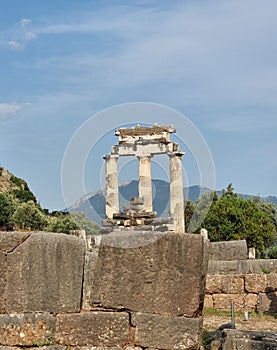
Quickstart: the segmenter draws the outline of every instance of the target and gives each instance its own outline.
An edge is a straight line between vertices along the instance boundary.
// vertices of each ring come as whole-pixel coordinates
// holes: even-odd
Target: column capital
[[[139,154],[141,155],[137,155],[135,156],[139,159],[150,159],[154,156],[151,154]]]
[[[176,152],[169,152],[167,153],[170,158],[173,157],[180,157],[180,158],[187,153],[183,152],[178,152],[180,151]]]
[[[108,154],[110,155],[105,155],[104,154],[103,159],[107,160],[114,159],[118,159],[119,157],[119,155],[115,154]]]

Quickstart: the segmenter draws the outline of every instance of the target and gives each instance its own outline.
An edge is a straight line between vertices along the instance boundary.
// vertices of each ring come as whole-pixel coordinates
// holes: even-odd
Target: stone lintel
[[[178,144],[173,142],[170,142],[166,144],[165,143],[157,142],[149,142],[145,143],[139,142],[133,143],[127,142],[129,143],[125,142],[118,145],[113,146],[111,152],[112,155],[125,156],[142,156],[164,154],[168,154],[173,152],[175,154],[177,151],[177,155],[178,154],[182,152],[178,152],[179,148]]]
[[[115,131],[115,136],[118,136],[122,138],[129,136],[135,137],[142,136],[161,135],[164,133],[174,133],[177,131],[176,130],[172,125],[168,126],[163,126],[153,125],[155,126],[147,127],[143,127],[137,126],[133,128],[119,128],[121,129]]]

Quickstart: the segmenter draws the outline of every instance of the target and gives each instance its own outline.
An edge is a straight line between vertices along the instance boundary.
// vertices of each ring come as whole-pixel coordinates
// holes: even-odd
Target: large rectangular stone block
[[[245,277],[245,290],[250,293],[253,293],[266,292],[267,286],[268,285],[267,276],[266,274],[246,274]]]
[[[0,232],[0,312],[5,314],[6,299],[5,290],[6,292],[7,258],[7,254],[11,252],[25,240],[29,237],[30,233],[22,232]]]
[[[262,274],[266,271],[270,272],[271,273],[277,273],[277,259],[247,259],[249,260],[244,260],[238,261],[238,273],[251,274],[251,273]]]
[[[122,312],[89,312],[91,313],[69,314],[61,314],[57,316],[57,323],[55,340],[60,344],[70,346],[108,346],[106,347],[115,346],[123,346],[128,343],[129,327],[129,317],[128,313]]]
[[[53,337],[55,332],[55,326],[56,320],[54,316],[49,314],[29,314],[4,314],[0,315],[0,345],[15,346],[32,346],[36,344],[42,344],[49,340],[49,337]]]
[[[230,310],[230,306],[231,300],[232,298],[234,301],[235,311],[244,311],[246,294],[214,294],[213,297],[214,307],[215,309],[226,310]]]
[[[21,244],[30,236],[30,232],[0,232],[0,250],[7,253],[11,252],[17,247]]]
[[[210,261],[209,259],[208,268],[208,274],[227,274],[242,273],[238,268],[238,261]]]
[[[200,336],[202,324],[202,319],[179,317],[165,316],[137,313],[136,318],[135,345],[138,345],[142,347],[168,350],[175,349],[198,349],[200,342]]]
[[[258,298],[259,302],[259,309],[262,311],[267,311],[271,313],[277,313],[277,292],[271,292],[267,293],[260,293]]]
[[[46,312],[72,312],[80,310],[85,248],[83,239],[69,235],[39,232],[31,234],[24,242],[7,255],[7,265],[8,267],[6,279],[6,312],[33,312],[37,311]]]
[[[235,275],[229,274],[231,275],[222,275],[221,284],[221,286],[222,292],[227,294],[232,293],[230,294],[235,293],[239,294],[244,293],[244,276],[240,275]]]
[[[264,271],[272,273],[277,273],[277,259],[247,259],[249,260],[244,260],[222,261],[209,261],[208,268],[208,273],[211,274],[249,274],[253,273],[260,274],[264,273]]]
[[[247,350],[272,350],[277,349],[277,337],[275,333],[267,332],[244,331],[240,331],[232,329],[225,329],[222,333],[221,344],[220,349],[225,350],[236,350],[240,349]]]
[[[243,293],[244,291],[244,276],[240,275],[233,274],[223,275],[212,275],[208,274],[207,276],[206,283],[206,293],[212,294],[217,293],[227,293],[225,294],[234,293]]]
[[[274,291],[276,291],[277,289],[277,273],[270,273],[268,274],[267,275],[267,292]]]
[[[190,317],[194,317],[201,314],[204,300],[208,252],[208,241],[203,239],[201,235],[180,234],[171,232],[165,233],[133,231],[129,232],[115,232],[106,236],[102,241],[99,251],[97,263],[95,268],[91,293],[91,307],[97,307],[119,309],[127,309],[133,311],[165,315],[182,315]]]
[[[245,299],[244,301],[245,305],[244,309],[247,311],[256,311],[257,309],[258,299],[258,295],[253,293],[249,293],[245,295]]]
[[[210,245],[209,260],[212,261],[218,261],[218,260],[222,261],[243,260],[247,259],[247,245],[245,240],[238,240],[234,241],[211,242]]]
[[[6,279],[7,263],[6,259],[7,261],[6,253],[1,251],[0,252],[0,313],[5,312],[5,297]]]

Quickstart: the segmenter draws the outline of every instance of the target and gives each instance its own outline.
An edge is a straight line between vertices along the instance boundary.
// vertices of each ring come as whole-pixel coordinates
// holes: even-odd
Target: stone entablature
[[[171,126],[160,126],[156,125],[149,127],[140,127],[139,125],[133,128],[122,128],[115,131],[115,135],[119,137],[119,143],[111,148],[111,155],[105,155],[104,158],[106,162],[106,219],[115,225],[120,221],[120,226],[130,226],[130,218],[137,216],[143,219],[143,215],[146,219],[154,217],[152,202],[152,187],[151,158],[156,155],[165,154],[169,155],[170,173],[170,217],[175,227],[174,231],[183,233],[185,232],[184,221],[184,199],[183,190],[182,157],[185,152],[180,152],[178,144],[170,141],[170,133],[176,132],[176,129]],[[119,207],[118,184],[118,176],[117,161],[120,156],[133,156],[137,157],[139,164],[139,183],[138,188],[139,196],[143,201],[143,208],[139,214],[127,213],[120,213]],[[145,221],[142,219],[140,224],[138,220],[133,221],[136,225],[145,225]],[[129,224],[122,223],[125,217]]]

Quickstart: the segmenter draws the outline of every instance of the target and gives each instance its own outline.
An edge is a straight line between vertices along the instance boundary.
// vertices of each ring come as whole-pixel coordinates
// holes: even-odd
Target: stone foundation
[[[34,233],[4,232],[0,233],[0,266],[1,270],[0,289],[0,350],[12,350],[25,348],[42,347],[47,350],[90,349],[96,350],[173,349],[199,349],[202,325],[202,314],[208,258],[208,242],[200,235],[179,234],[172,232],[159,233],[155,232],[128,231],[128,233],[117,232],[106,235],[99,246],[92,247],[91,251],[86,251],[84,240],[75,236],[42,232]]]

